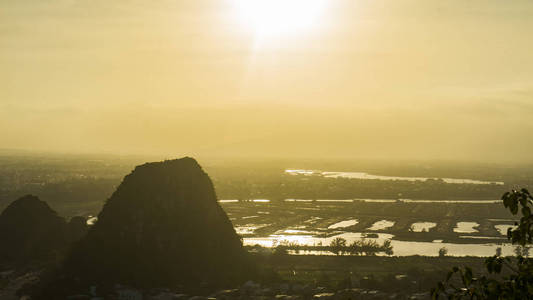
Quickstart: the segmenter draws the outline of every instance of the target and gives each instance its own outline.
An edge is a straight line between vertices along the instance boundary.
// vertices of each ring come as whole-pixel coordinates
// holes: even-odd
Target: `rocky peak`
[[[99,282],[132,284],[136,286],[155,286],[165,284],[198,284],[203,282],[215,284],[239,280],[249,266],[240,240],[227,216],[218,203],[211,179],[193,158],[185,158],[144,164],[137,167],[126,177],[104,206],[96,223],[74,249],[67,263],[67,271],[76,277],[90,281]]]
[[[65,232],[66,224],[63,218],[59,217],[56,212],[49,207],[47,203],[32,195],[27,195],[12,202],[0,215],[0,250],[0,260],[12,262],[23,260],[28,261],[34,259],[44,259],[55,254],[66,246]]]

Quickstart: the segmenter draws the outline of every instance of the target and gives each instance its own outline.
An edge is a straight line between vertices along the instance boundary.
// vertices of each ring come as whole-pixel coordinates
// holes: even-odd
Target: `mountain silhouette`
[[[44,260],[53,259],[66,248],[68,243],[66,235],[67,226],[65,220],[49,207],[47,203],[32,195],[27,195],[12,202],[0,215],[0,261],[11,263],[28,263],[34,260]]]
[[[120,283],[143,287],[170,286],[182,285],[187,286],[203,284],[214,285],[223,285],[239,281],[250,268],[241,240],[235,232],[229,219],[218,203],[212,182],[208,176],[193,158],[185,158],[144,164],[136,167],[123,181],[106,203],[98,216],[98,220],[85,237],[76,243],[66,263],[66,274],[80,282],[95,284],[109,284]]]
[[[88,231],[87,219],[85,217],[77,216],[71,218],[67,225],[67,235],[69,242],[73,242],[78,241],[86,235]]]

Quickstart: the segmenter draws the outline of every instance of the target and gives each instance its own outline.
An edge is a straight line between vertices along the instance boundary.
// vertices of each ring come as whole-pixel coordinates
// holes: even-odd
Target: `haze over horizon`
[[[193,155],[236,155],[326,157],[372,157],[394,159],[447,159],[531,162],[533,97],[533,1],[460,1],[363,0],[299,1],[299,7],[287,7],[276,0],[262,18],[255,17],[257,7],[247,7],[239,0],[139,1],[36,0],[14,1],[3,0],[0,5],[0,147],[65,152],[178,153]]]

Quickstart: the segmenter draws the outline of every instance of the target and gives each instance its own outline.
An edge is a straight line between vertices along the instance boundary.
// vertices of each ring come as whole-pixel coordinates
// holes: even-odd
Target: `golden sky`
[[[284,0],[144,0],[0,0],[0,148],[9,148],[54,151],[141,153],[184,155],[249,155],[324,157],[366,157],[439,159],[532,160],[533,130],[533,1],[466,0]]]

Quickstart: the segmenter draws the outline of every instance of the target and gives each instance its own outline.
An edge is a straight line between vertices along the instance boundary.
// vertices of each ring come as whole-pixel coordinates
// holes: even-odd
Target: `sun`
[[[234,4],[239,18],[243,21],[242,24],[245,28],[253,31],[255,35],[259,37],[287,35],[301,33],[310,30],[318,25],[322,13],[327,0],[234,0]]]

